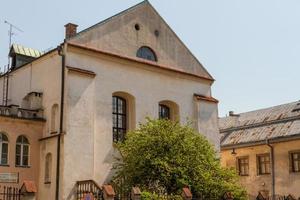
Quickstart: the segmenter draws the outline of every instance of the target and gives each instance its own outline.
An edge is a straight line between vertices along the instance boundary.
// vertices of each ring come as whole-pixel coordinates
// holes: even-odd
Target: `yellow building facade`
[[[256,199],[260,192],[265,197],[270,197],[274,196],[276,199],[291,195],[297,199],[300,198],[300,192],[299,188],[300,182],[300,114],[299,109],[300,101],[246,113],[236,114],[230,113],[230,116],[219,119],[220,131],[222,135],[221,144],[221,160],[222,166],[236,169],[239,175],[241,185],[245,187],[249,195],[249,199]]]

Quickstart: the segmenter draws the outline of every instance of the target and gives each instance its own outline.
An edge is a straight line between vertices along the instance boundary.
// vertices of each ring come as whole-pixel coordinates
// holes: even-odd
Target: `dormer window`
[[[146,59],[148,60],[157,62],[157,57],[154,51],[149,47],[144,46],[140,48],[139,48],[137,52],[137,55],[136,56],[140,58]]]

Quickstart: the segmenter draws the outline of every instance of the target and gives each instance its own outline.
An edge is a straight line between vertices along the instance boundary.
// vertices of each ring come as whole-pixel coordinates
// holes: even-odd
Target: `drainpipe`
[[[267,146],[271,147],[270,148],[271,165],[271,169],[272,183],[272,200],[275,200],[275,170],[274,155],[274,148],[271,144],[270,146],[269,139],[267,139],[266,142]]]
[[[60,161],[61,143],[61,136],[63,132],[63,126],[64,108],[64,96],[65,78],[65,42],[64,44],[58,47],[58,52],[62,59],[61,72],[61,91],[60,110],[60,120],[59,133],[57,139],[57,148],[56,173],[56,184],[55,199],[58,200],[59,200],[59,196],[60,178]]]

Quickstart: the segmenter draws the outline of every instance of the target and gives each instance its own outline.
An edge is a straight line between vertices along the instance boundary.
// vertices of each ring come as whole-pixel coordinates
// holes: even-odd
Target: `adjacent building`
[[[65,26],[66,36],[64,42],[54,49],[46,53],[42,53],[16,45],[12,47],[11,53],[13,64],[10,70],[0,77],[0,101],[4,103],[1,107],[0,128],[1,135],[0,142],[1,151],[0,184],[7,184],[1,181],[1,176],[5,177],[16,185],[20,184],[24,180],[30,180],[36,183],[38,191],[38,199],[76,199],[77,181],[92,180],[99,185],[110,182],[113,174],[112,167],[117,152],[114,143],[123,141],[127,131],[137,128],[138,124],[145,122],[145,117],[158,118],[166,118],[184,123],[191,120],[195,129],[206,136],[218,151],[219,148],[218,109],[217,105],[218,101],[212,97],[211,87],[214,82],[213,78],[170,28],[147,0],[112,17],[82,31],[77,33],[77,25],[69,23]]]
[[[300,182],[300,101],[290,103],[245,113],[235,114],[231,111],[229,116],[219,119],[219,125],[222,136],[221,143],[221,155],[222,165],[227,167],[236,169],[240,177],[240,183],[247,189],[250,199],[255,199],[260,196],[265,198],[271,196],[280,197],[292,195],[296,198],[300,198],[300,192],[299,188]]]

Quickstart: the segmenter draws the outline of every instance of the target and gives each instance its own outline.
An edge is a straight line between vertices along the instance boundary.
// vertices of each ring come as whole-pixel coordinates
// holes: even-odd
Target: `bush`
[[[126,177],[125,183],[129,189],[133,185],[138,186],[142,189],[151,193],[162,194],[180,194],[183,187],[189,185],[194,195],[198,195],[205,199],[213,200],[218,199],[226,192],[232,192],[236,199],[246,199],[246,191],[238,185],[238,177],[235,171],[222,168],[219,160],[212,145],[207,140],[204,136],[200,134],[188,125],[181,125],[176,122],[172,122],[168,120],[154,120],[148,119],[147,123],[142,125],[136,130],[128,133],[125,142],[116,144],[122,156],[122,161],[116,165],[117,171],[115,178]],[[146,198],[148,193],[144,193]]]
[[[160,196],[157,194],[149,192],[142,192],[141,196],[141,200],[182,200],[182,197],[179,195],[162,195]]]

